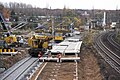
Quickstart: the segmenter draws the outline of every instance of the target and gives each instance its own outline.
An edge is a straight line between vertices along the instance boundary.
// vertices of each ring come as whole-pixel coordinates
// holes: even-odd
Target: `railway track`
[[[120,73],[120,57],[118,56],[118,52],[116,50],[118,46],[114,43],[112,37],[111,38],[112,34],[108,35],[109,33],[110,32],[107,33],[103,33],[97,37],[96,37],[94,41],[95,43],[94,47],[95,47],[98,52],[102,57],[102,59],[103,57],[105,61],[113,68],[119,73]],[[112,49],[110,48],[114,48],[114,50]]]
[[[38,59],[37,58],[33,58],[29,57],[27,58],[22,62],[10,71],[1,78],[1,80],[17,80],[24,79],[26,78],[25,74],[26,75],[30,74],[27,72],[31,72],[29,71],[33,69],[33,67],[35,67],[38,62]]]
[[[72,61],[74,62],[61,62],[63,63],[55,62],[46,62],[43,67],[39,70],[39,72],[34,80],[78,80],[78,65],[77,61]]]
[[[115,32],[114,34],[113,32],[109,34],[107,38],[108,42],[112,45],[110,46],[114,46],[115,51],[114,49],[115,52],[116,50],[117,55],[120,56],[119,52],[120,54],[120,44],[115,41]],[[111,48],[112,50],[113,48],[113,47]]]

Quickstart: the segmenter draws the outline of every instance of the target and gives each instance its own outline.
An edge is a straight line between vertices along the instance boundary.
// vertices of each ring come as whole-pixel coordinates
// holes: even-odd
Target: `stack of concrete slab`
[[[60,53],[65,54],[78,53],[80,53],[80,48],[82,43],[83,42],[78,39],[69,39],[67,40],[66,40],[54,46],[52,50],[51,49],[51,53],[56,53],[56,54]]]

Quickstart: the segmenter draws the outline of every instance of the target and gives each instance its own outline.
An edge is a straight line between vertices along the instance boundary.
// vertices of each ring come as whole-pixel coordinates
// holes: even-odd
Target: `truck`
[[[112,22],[110,26],[111,26],[112,29],[115,29],[116,27],[116,22]]]

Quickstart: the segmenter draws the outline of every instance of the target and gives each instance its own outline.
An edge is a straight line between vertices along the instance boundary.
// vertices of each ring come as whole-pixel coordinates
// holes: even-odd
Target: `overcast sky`
[[[11,2],[19,2],[23,3],[30,4],[34,7],[37,6],[35,7],[46,8],[50,8],[50,6],[53,10],[54,9],[58,8],[63,9],[64,6],[68,7],[66,8],[75,9],[93,9],[94,6],[94,9],[103,9],[112,10],[116,10],[116,6],[118,10],[119,8],[120,10],[120,0],[0,0],[0,2],[8,2],[6,3]]]

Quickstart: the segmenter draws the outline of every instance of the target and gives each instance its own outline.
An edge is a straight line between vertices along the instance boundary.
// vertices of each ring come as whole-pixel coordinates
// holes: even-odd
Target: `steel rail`
[[[28,62],[33,58],[29,57],[28,59],[23,62],[21,62],[23,63],[17,66],[17,67],[4,77],[3,76],[2,80],[6,80],[7,78],[11,76],[11,73],[12,75],[15,71],[19,70],[19,68],[26,64],[28,63],[26,62]],[[17,76],[17,78],[24,72],[25,72],[26,69],[32,65],[37,59],[34,61],[33,62],[33,63],[29,64],[24,70],[24,71],[22,71],[22,73],[19,73]],[[16,78],[13,79],[16,80]],[[23,70],[23,69],[20,69],[22,70]]]
[[[119,69],[120,63],[118,62],[120,60],[120,57],[118,56],[113,52],[109,49],[106,46],[102,41],[101,39],[102,36],[104,36],[104,34],[100,35],[96,38],[95,43],[97,48],[99,48],[99,50],[97,49],[97,51],[100,53],[101,56],[105,59],[106,62],[109,63],[111,67],[113,67],[117,72],[120,73],[120,69]],[[117,67],[116,64],[119,66]],[[101,52],[101,51],[103,51]],[[104,52],[102,53],[102,52]],[[105,53],[103,54],[103,53]],[[118,59],[116,60],[116,59]],[[115,64],[115,63],[117,63]],[[106,55],[106,56],[105,56]]]
[[[15,68],[13,69],[15,70],[13,70],[8,74],[4,77],[3,76],[3,80],[5,79],[16,70],[23,65],[23,64],[31,59],[31,57],[28,58],[28,59],[23,62]]]
[[[116,42],[113,38],[115,34],[111,33],[108,37],[110,38],[107,38],[109,42],[119,50],[120,50],[120,44]]]
[[[110,58],[115,62],[120,65],[120,63],[118,61],[117,62],[115,58],[117,58],[120,60],[120,57],[118,56],[108,48],[105,46],[101,39],[100,38],[100,42],[97,43],[99,43],[98,46],[105,52],[108,57],[109,55],[109,59]],[[114,59],[113,57],[114,55],[115,57]],[[100,45],[101,45],[101,46],[100,47]],[[111,54],[111,55],[110,56],[110,54]]]
[[[102,39],[99,39],[100,45],[101,45],[108,51],[113,55],[119,59],[120,61],[120,57],[117,55],[112,51],[103,43]],[[107,38],[108,38],[108,37],[107,36]],[[109,55],[109,54],[108,53],[108,55]],[[120,64],[120,63],[119,62],[119,64]]]
[[[29,69],[30,66],[35,65],[33,64],[39,60],[37,59],[35,60],[29,65],[25,68],[25,70],[20,73],[15,79],[16,80],[18,80],[21,75],[28,69]]]

